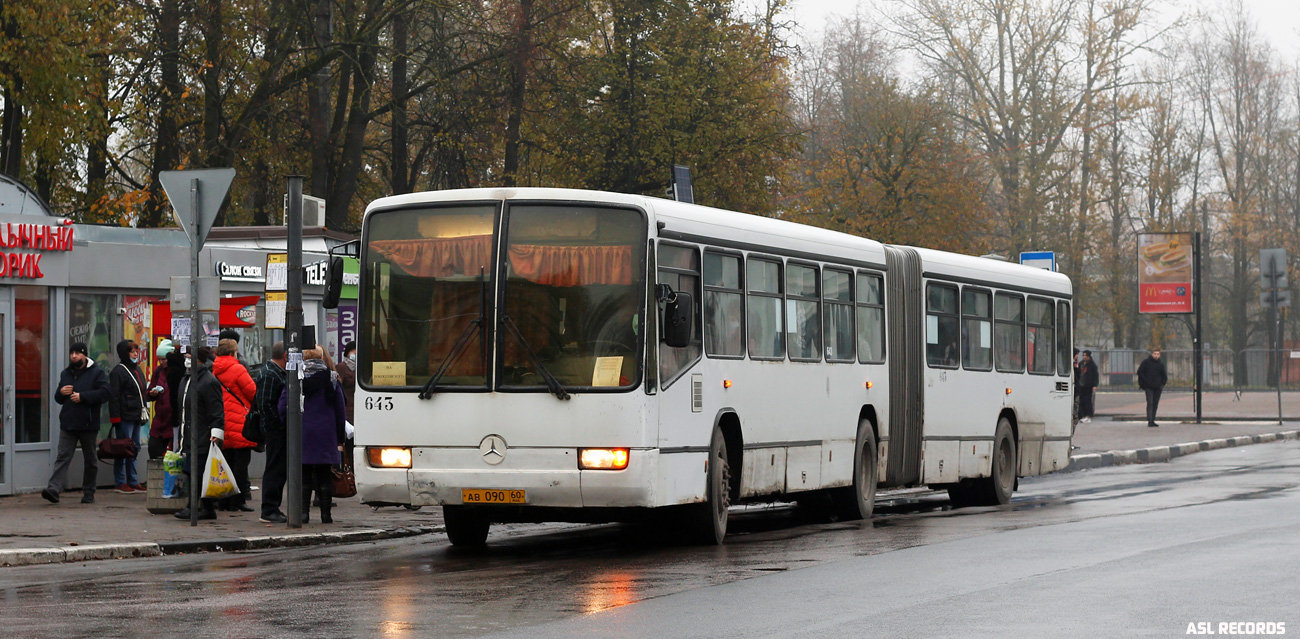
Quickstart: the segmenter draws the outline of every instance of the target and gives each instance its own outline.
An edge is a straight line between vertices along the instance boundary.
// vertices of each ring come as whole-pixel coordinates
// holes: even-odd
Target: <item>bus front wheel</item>
[[[455,546],[461,546],[480,547],[484,545],[490,528],[490,522],[473,511],[470,507],[450,505],[445,505],[443,509],[445,529],[450,543]]]
[[[870,518],[874,508],[878,477],[878,455],[874,432],[870,421],[863,419],[859,423],[854,459],[853,486],[833,489],[832,498],[836,513],[840,521],[850,521]]]
[[[990,476],[966,481],[948,488],[953,507],[976,506],[995,506],[1009,503],[1016,484],[1017,460],[1016,445],[1010,423],[1006,417],[1001,417],[999,421],[994,437]]]
[[[728,452],[725,439],[720,429],[715,428],[711,440],[709,456],[706,469],[706,497],[704,503],[692,505],[688,518],[688,525],[694,538],[700,543],[707,545],[717,545],[722,543],[726,535],[730,502],[730,494],[731,472],[728,460]]]

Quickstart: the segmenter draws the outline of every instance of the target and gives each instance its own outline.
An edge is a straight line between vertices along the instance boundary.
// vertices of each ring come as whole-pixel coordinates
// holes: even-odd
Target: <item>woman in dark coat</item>
[[[346,407],[343,392],[327,352],[322,349],[303,350],[303,365],[304,369],[302,415],[303,442],[302,465],[303,470],[302,521],[307,523],[312,491],[316,491],[320,505],[322,523],[333,523],[331,512],[333,494],[331,466],[341,465],[341,452],[346,439],[345,428]],[[281,419],[285,419],[287,407],[287,388],[279,400],[278,408]]]

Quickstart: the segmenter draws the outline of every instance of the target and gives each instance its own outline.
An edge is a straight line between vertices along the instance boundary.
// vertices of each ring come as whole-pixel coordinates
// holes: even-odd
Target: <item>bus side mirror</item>
[[[677,292],[665,303],[662,340],[669,347],[679,348],[688,346],[691,342],[693,321],[692,322],[693,304],[692,296],[688,293],[682,292]]]
[[[323,307],[327,309],[334,309],[338,307],[343,286],[344,264],[344,257],[334,256],[330,258],[324,299],[322,303]]]

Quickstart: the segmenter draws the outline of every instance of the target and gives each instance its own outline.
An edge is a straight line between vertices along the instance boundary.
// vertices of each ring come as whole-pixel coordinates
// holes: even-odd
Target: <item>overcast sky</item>
[[[1283,60],[1294,62],[1300,61],[1300,0],[1241,0],[1248,11]],[[824,29],[828,19],[834,16],[852,15],[856,0],[791,0],[790,8],[792,17],[800,24],[802,34],[806,37],[813,38]],[[1161,15],[1168,15],[1170,20],[1179,13],[1192,13],[1199,7],[1213,7],[1233,0],[1167,0]],[[874,0],[881,4],[887,4],[888,0]]]

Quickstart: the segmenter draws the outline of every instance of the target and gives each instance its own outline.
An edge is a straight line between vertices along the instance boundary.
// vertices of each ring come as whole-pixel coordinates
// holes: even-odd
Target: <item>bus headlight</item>
[[[411,448],[367,447],[366,452],[369,465],[376,468],[410,468],[412,460]]]
[[[627,467],[629,459],[629,449],[623,448],[614,449],[579,449],[579,467],[583,470],[621,470]]]

